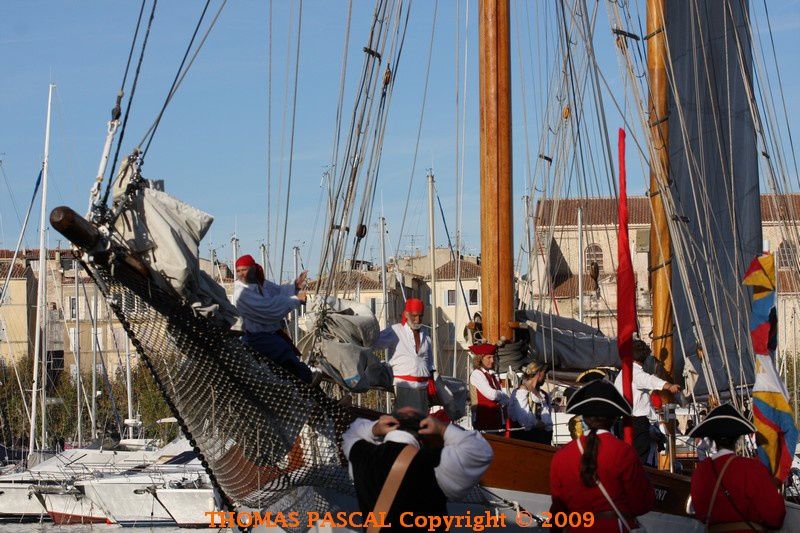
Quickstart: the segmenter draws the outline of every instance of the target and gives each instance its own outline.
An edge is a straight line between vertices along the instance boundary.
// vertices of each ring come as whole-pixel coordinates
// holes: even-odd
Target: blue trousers
[[[312,383],[312,373],[308,366],[299,360],[292,347],[283,337],[276,333],[262,333],[245,334],[242,338],[243,343],[254,350],[264,355],[274,362],[278,364],[306,383]]]

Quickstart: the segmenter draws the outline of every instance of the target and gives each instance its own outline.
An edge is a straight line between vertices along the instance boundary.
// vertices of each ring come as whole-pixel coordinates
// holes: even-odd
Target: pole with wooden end
[[[509,33],[510,17],[508,0],[481,0],[479,8],[479,67],[481,202],[481,288],[483,337],[486,341],[496,343],[502,339],[513,340],[512,322],[514,301],[513,272],[512,137],[510,57]]]

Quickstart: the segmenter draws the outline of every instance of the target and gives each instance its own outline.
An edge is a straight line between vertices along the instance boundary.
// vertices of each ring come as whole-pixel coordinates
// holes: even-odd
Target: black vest
[[[443,516],[447,514],[446,497],[436,482],[434,470],[440,463],[441,448],[423,446],[416,455],[410,464],[390,509],[386,522],[392,524],[392,528],[383,528],[382,531],[427,531],[426,528],[416,529],[401,526],[400,515],[405,512],[411,512],[417,515],[434,515]],[[376,445],[361,439],[351,449],[349,458],[353,471],[354,481],[360,509],[365,518],[373,510],[384,483],[394,462],[406,444],[392,442]],[[406,514],[405,523],[412,524],[414,519]]]

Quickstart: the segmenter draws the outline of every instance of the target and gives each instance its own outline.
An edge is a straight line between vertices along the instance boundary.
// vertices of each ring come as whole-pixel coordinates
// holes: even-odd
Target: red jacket
[[[697,519],[704,523],[708,515],[711,497],[719,474],[727,461],[733,461],[725,472],[711,514],[710,524],[750,521],[770,529],[778,529],[782,526],[786,512],[784,499],[776,488],[766,467],[759,460],[725,454],[712,459],[707,459],[699,463],[691,479],[691,496]],[[723,493],[724,488],[729,493],[730,499]]]
[[[597,474],[600,480],[621,513],[628,515],[638,516],[646,513],[653,509],[655,502],[655,493],[634,448],[608,433],[600,433]],[[573,440],[557,452],[552,460],[550,474],[552,503],[551,510],[554,516],[559,512],[591,512],[595,514],[614,511],[598,487],[586,487],[580,477],[580,464],[582,455],[578,449],[577,442]],[[591,531],[619,532],[620,527],[617,519],[596,517]],[[580,437],[585,450],[586,437]],[[582,530],[587,528],[579,527],[574,530]]]

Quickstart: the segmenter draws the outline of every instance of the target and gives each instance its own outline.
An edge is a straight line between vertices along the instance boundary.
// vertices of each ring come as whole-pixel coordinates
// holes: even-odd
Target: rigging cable
[[[188,55],[206,12],[210,0],[207,0],[206,4],[194,31],[175,78],[161,110],[152,124],[136,148],[140,148],[147,138],[147,143],[142,154],[142,161],[147,152],[165,111],[199,54],[212,30],[215,26],[222,11],[227,4],[227,0],[223,0],[219,8],[210,22],[209,25],[186,66],[184,64]]]
[[[110,167],[109,178],[102,198],[101,205],[106,206],[114,178],[115,172],[130,113],[137,86],[146,49],[153,22],[158,0],[153,0],[153,2],[137,65],[125,113],[121,127],[114,158]],[[127,77],[127,69],[126,67],[125,80]],[[139,27],[137,22],[137,35]]]
[[[281,259],[279,271],[282,277],[285,255],[285,247],[288,222],[288,214],[292,179],[293,161],[293,155],[295,132],[295,125],[297,102],[298,83],[300,52],[300,46],[302,23],[302,14],[303,0],[299,0],[298,15],[298,23],[295,58],[295,67],[293,97],[290,138],[287,184],[282,243],[281,248]]]
[[[435,1],[434,8],[434,12],[428,54],[420,116],[418,123],[418,128],[411,170],[404,208],[400,226],[397,244],[395,251],[395,258],[398,257],[399,252],[406,221],[413,183],[423,122],[427,99],[430,74],[430,70],[435,31],[436,21],[438,10],[438,0]]]
[[[266,214],[266,233],[265,237],[266,257],[266,264],[263,266],[266,272],[268,279],[274,279],[270,257],[271,251],[271,242],[270,238],[271,224],[271,216],[272,196],[271,192],[272,184],[272,75],[273,71],[272,67],[273,53],[272,55],[273,0],[269,0],[268,19],[268,85],[267,108],[267,181]]]
[[[154,123],[145,135],[145,139],[149,135],[148,139],[142,154],[142,161],[146,154],[154,137],[163,115],[173,95],[177,85],[188,56],[207,11],[211,0],[206,0],[205,4],[203,8],[181,61],[164,102],[159,113],[156,118]],[[144,138],[139,144],[140,147],[144,143]]]

